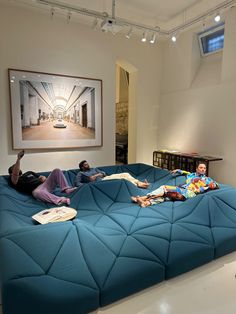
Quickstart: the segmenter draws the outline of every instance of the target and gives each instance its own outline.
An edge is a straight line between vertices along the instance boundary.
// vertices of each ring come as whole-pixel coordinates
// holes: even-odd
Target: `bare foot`
[[[151,203],[148,199],[147,201],[141,201],[141,203],[139,205],[143,208],[147,207],[151,205]]]
[[[145,199],[142,198],[144,197],[136,197],[136,203],[137,203],[142,207],[146,207],[151,205],[150,201]]]
[[[145,178],[144,182],[140,181],[137,183],[137,186],[141,188],[146,188],[144,189],[148,188],[149,184],[150,185],[146,179]]]
[[[62,197],[58,203],[57,205],[64,205],[62,204],[70,205],[70,199],[68,198]]]
[[[76,187],[73,187],[65,189],[65,193],[68,194],[72,193],[73,192],[78,188]]]
[[[136,198],[136,196],[132,196],[131,199],[134,203],[138,203],[137,202],[138,195]]]

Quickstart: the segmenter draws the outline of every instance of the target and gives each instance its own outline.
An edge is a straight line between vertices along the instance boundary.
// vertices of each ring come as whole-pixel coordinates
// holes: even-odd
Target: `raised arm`
[[[23,151],[25,150],[23,150],[18,153],[16,162],[13,166],[12,172],[11,175],[11,181],[13,185],[16,185],[19,179],[20,169],[20,162],[23,157],[25,152]]]
[[[186,175],[190,174],[190,172],[183,170],[179,169],[175,169],[170,171],[172,175],[173,174]]]

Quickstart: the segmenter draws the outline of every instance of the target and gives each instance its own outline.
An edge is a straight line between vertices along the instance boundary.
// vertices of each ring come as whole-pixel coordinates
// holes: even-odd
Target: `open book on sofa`
[[[47,209],[44,210],[39,212],[32,216],[32,218],[41,224],[45,224],[54,222],[58,222],[70,220],[76,216],[77,212],[75,209],[69,207],[63,206],[62,207],[58,207]]]

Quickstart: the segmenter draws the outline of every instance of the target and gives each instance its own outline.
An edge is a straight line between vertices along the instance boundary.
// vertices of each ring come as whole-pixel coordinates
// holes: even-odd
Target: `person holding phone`
[[[70,187],[62,171],[57,168],[52,171],[48,177],[43,176],[36,173],[32,171],[28,171],[22,174],[20,167],[21,160],[25,153],[24,149],[18,153],[16,163],[9,167],[8,172],[10,176],[10,183],[14,188],[20,192],[31,194],[37,199],[45,202],[52,203],[59,205],[70,205],[70,198],[63,196],[58,196],[52,193],[58,185],[63,193],[69,194],[73,192],[77,187]]]

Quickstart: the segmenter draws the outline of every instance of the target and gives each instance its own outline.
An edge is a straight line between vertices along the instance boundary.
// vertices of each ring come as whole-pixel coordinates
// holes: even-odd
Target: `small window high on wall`
[[[207,30],[198,34],[199,43],[202,56],[206,56],[211,54],[222,50],[224,46],[224,24],[221,24]]]

